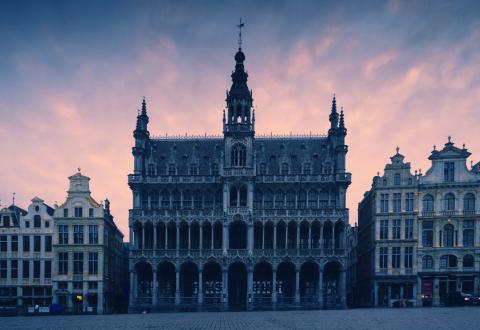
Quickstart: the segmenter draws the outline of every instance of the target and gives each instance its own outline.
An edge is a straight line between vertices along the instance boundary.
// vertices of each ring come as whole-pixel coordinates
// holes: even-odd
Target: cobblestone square
[[[13,317],[2,318],[0,328],[12,330],[19,329],[153,329],[237,329],[243,330],[252,329],[327,329],[331,330],[350,329],[383,329],[387,330],[404,329],[440,330],[447,329],[477,329],[480,322],[480,313],[476,307],[466,308],[426,308],[404,309],[367,309],[316,311],[238,312],[202,313],[172,313],[113,315],[84,315]]]

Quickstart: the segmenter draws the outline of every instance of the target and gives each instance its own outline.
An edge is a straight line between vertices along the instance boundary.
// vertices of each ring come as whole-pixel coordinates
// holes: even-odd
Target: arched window
[[[281,175],[288,175],[289,173],[289,164],[285,162],[281,164]]]
[[[449,247],[455,246],[454,245],[454,228],[452,224],[446,224],[444,227],[444,246]]]
[[[455,197],[453,193],[448,193],[445,195],[444,204],[444,210],[447,211],[451,211],[455,210]]]
[[[172,205],[173,209],[178,209],[180,208],[181,196],[180,192],[178,190],[174,190],[172,196]]]
[[[423,197],[423,212],[434,212],[434,199],[432,195],[428,194]]]
[[[203,199],[203,195],[201,191],[198,190],[194,192],[194,208],[197,209],[202,209]]]
[[[475,211],[475,197],[473,193],[466,193],[464,197],[464,203],[463,207],[464,211]]]
[[[170,195],[169,191],[165,190],[164,189],[161,193],[161,207],[165,209],[171,208],[170,207]]]
[[[463,257],[463,267],[466,268],[473,268],[474,266],[474,258],[473,256],[468,254]]]
[[[231,165],[234,166],[238,167],[242,167],[246,166],[246,147],[242,144],[236,144],[232,146],[231,155]]]
[[[192,207],[192,195],[190,191],[188,190],[187,190],[183,192],[183,208],[187,209],[191,209]]]
[[[427,255],[422,258],[422,268],[425,269],[433,269],[433,257],[429,255]]]

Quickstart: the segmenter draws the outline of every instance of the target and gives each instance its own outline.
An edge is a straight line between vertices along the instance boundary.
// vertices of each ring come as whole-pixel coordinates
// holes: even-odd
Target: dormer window
[[[400,173],[395,173],[394,178],[394,185],[399,186],[401,183],[401,177]]]
[[[81,218],[83,215],[83,209],[80,207],[75,207],[74,212],[76,218]]]
[[[455,166],[454,162],[445,162],[444,165],[444,181],[447,182],[454,182],[454,172]]]
[[[284,162],[283,164],[282,162],[281,169],[281,175],[288,175],[289,173],[289,164]]]
[[[63,217],[66,218],[69,216],[68,208],[64,208],[63,211]]]

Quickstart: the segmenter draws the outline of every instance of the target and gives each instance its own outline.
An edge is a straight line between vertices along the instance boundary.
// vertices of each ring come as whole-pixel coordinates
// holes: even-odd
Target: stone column
[[[145,248],[145,224],[142,224],[142,245],[141,249],[144,250]]]
[[[388,307],[392,307],[391,302],[391,284],[388,284],[387,295],[387,303]]]
[[[374,281],[374,299],[373,306],[376,307],[378,306],[378,285],[377,281]]]
[[[250,267],[248,267],[247,272],[247,307],[249,304],[250,306],[253,301],[253,269]]]
[[[332,226],[332,235],[331,233],[332,240],[331,242],[332,246],[331,244],[332,251],[334,251],[335,247],[335,223],[333,223]],[[335,252],[333,252],[334,253],[335,255]]]
[[[344,270],[342,270],[340,276],[340,297],[341,301],[340,302],[341,308],[346,308],[346,271]]]
[[[277,285],[276,276],[277,274],[276,269],[273,269],[272,274],[272,303],[275,304],[277,303]]]
[[[180,273],[178,269],[176,269],[176,279],[175,296],[175,304],[178,305],[180,304]],[[178,248],[178,243],[177,246]]]
[[[198,280],[198,304],[203,304],[203,269],[199,267]]]
[[[203,246],[203,223],[201,222],[199,226],[199,245],[200,255],[202,254]]]
[[[165,245],[164,247],[166,251],[168,248],[168,223],[165,223]]]
[[[299,286],[300,278],[300,272],[298,266],[296,269],[295,286],[295,303],[298,304],[300,303],[300,290]]]
[[[130,245],[129,243],[131,249],[133,249],[135,245],[133,244],[135,244],[134,239],[133,230],[131,226],[129,229],[129,241]]]
[[[400,299],[404,299],[404,284],[400,284]]]
[[[157,306],[158,298],[158,288],[157,275],[157,271],[156,268],[153,272],[153,276],[152,287],[153,285],[152,292],[152,302],[153,306]]]
[[[191,249],[191,224],[192,223],[188,222],[188,246],[187,246],[189,253]]]
[[[288,223],[286,223],[285,230],[285,249],[288,249]]]
[[[325,307],[323,305],[323,270],[320,270],[319,272],[318,289],[318,301],[320,308],[321,308]]]
[[[276,255],[277,243],[277,224],[275,221],[273,227],[274,228],[273,231],[273,245],[274,255]]]
[[[177,255],[178,257],[179,248],[180,232],[180,227],[178,223],[176,226],[176,249]]]
[[[246,228],[248,229],[247,236],[247,244],[248,242],[247,249],[250,251],[248,252],[252,252],[253,250],[253,226],[250,221],[250,223],[247,224],[248,227]]]
[[[98,283],[98,287],[97,306],[97,314],[103,314],[104,312],[104,304],[105,298],[104,293],[105,291],[103,287],[104,286],[104,282],[103,281],[99,281]]]
[[[323,224],[321,224],[320,227],[320,236],[319,240],[320,238],[319,246],[323,254],[324,249],[323,236]]]
[[[224,222],[223,227],[222,243],[223,243],[222,249],[225,251],[228,250],[229,246],[228,245],[228,226],[226,222]]]
[[[434,278],[433,289],[433,300],[432,304],[435,308],[436,307],[440,306],[439,287],[439,278],[437,277]]]
[[[222,268],[222,289],[223,295],[222,299],[223,303],[228,303],[228,268],[224,268],[223,270]]]
[[[298,252],[300,245],[300,230],[301,228],[300,223],[297,222],[296,235],[296,248]]]
[[[135,273],[132,271],[130,271],[130,290],[129,295],[130,293],[129,301],[129,305],[132,306],[134,305],[134,289]]]

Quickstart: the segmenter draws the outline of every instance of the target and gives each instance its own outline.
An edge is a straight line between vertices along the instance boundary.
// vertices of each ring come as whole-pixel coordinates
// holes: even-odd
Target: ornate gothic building
[[[135,145],[132,151],[134,159],[134,172],[127,178],[133,194],[133,207],[129,212],[130,242],[130,309],[163,309],[285,308],[291,306],[326,307],[344,307],[346,302],[346,232],[348,224],[348,210],[345,205],[346,193],[352,175],[345,170],[345,158],[347,151],[343,112],[338,113],[334,97],[329,118],[331,125],[327,135],[279,136],[256,136],[252,94],[247,85],[248,76],[244,68],[245,56],[240,47],[235,56],[235,70],[232,74],[232,86],[227,93],[226,110],[223,115],[223,136],[211,137],[173,137],[151,138],[147,127],[149,120],[144,99],[134,132]]]

